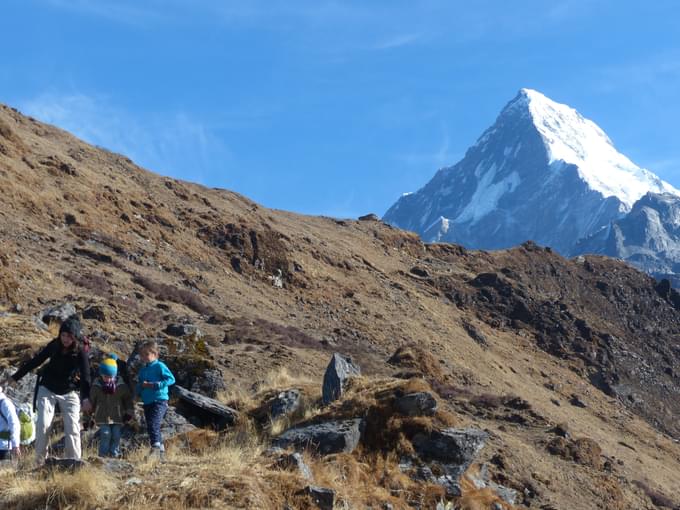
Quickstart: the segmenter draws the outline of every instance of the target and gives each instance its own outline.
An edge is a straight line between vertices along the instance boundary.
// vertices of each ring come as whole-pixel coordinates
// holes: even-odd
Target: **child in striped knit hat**
[[[93,408],[94,419],[99,428],[99,456],[104,457],[108,456],[115,457],[120,457],[120,440],[123,423],[132,419],[134,415],[133,400],[130,389],[123,379],[117,376],[117,360],[110,355],[99,364],[100,376],[93,382],[91,390],[90,401]]]

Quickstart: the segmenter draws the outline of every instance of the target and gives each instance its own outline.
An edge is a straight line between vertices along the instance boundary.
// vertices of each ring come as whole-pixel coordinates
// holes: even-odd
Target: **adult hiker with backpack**
[[[19,417],[13,403],[3,392],[3,388],[0,386],[0,460],[7,460],[20,457],[20,438],[21,430]]]
[[[37,464],[43,464],[46,457],[50,431],[55,411],[56,404],[58,404],[63,418],[65,441],[65,458],[81,459],[80,419],[81,401],[83,411],[88,412],[92,409],[89,401],[90,385],[90,370],[87,349],[84,348],[80,322],[77,317],[70,317],[61,324],[58,336],[18,369],[16,373],[6,380],[5,384],[14,384],[30,371],[38,367],[47,361],[46,365],[39,371],[39,379],[36,398],[37,418],[35,449]]]

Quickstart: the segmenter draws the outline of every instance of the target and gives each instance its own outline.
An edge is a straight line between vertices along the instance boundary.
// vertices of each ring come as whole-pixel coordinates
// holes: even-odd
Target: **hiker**
[[[0,461],[15,458],[19,458],[21,453],[20,444],[20,421],[13,402],[4,394],[2,386],[0,388]]]
[[[99,428],[99,448],[98,452],[100,457],[120,457],[120,440],[123,423],[129,422],[134,416],[132,394],[127,384],[118,374],[118,366],[115,359],[108,357],[99,364],[99,376],[94,381],[91,388],[90,399],[95,422]]]
[[[139,370],[135,393],[142,398],[145,419],[152,453],[162,458],[165,451],[161,435],[161,423],[167,411],[168,405],[168,387],[175,383],[175,379],[168,367],[159,359],[159,349],[156,341],[146,341],[139,348],[140,359],[145,365]]]
[[[79,460],[81,456],[80,419],[81,403],[84,411],[89,412],[91,408],[89,399],[90,383],[90,372],[88,355],[82,344],[83,340],[80,322],[77,317],[71,316],[60,325],[59,335],[33,357],[22,365],[15,374],[8,378],[5,383],[12,384],[18,381],[30,371],[49,361],[39,372],[36,405],[38,415],[35,446],[37,464],[43,464],[46,457],[50,431],[55,411],[55,407],[58,403],[63,418],[65,441],[65,457]]]

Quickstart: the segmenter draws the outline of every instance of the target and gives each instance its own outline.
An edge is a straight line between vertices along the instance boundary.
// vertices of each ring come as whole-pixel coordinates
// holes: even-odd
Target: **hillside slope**
[[[5,106],[0,107],[0,302],[29,316],[54,303],[73,302],[84,315],[87,330],[98,347],[128,355],[139,338],[156,337],[163,341],[169,362],[183,384],[210,394],[221,386],[255,387],[281,366],[319,381],[333,351],[353,356],[368,377],[389,377],[406,369],[386,362],[401,347],[422,349],[425,360],[417,368],[462,423],[488,430],[492,436],[479,459],[494,466],[494,478],[521,493],[519,508],[656,508],[642,486],[649,486],[679,503],[680,433],[677,417],[680,412],[680,297],[671,289],[621,263],[598,256],[569,260],[532,244],[505,251],[477,252],[446,244],[423,244],[416,236],[370,218],[360,221],[305,216],[267,209],[235,193],[162,177],[140,168],[126,157],[87,145],[67,133],[35,121]],[[557,423],[568,429],[570,438],[590,438],[603,450],[594,463],[577,462],[554,442]],[[204,334],[200,344],[183,343],[164,333],[170,324],[196,324]],[[0,345],[1,363],[14,363],[27,355],[5,337]]]

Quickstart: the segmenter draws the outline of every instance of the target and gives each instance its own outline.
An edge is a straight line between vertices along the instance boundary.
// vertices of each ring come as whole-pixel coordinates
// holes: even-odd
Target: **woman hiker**
[[[49,361],[39,372],[40,376],[37,394],[37,419],[35,449],[37,463],[41,465],[45,461],[51,426],[55,411],[55,406],[58,402],[63,417],[65,441],[65,457],[71,459],[81,459],[80,421],[81,401],[83,411],[88,412],[92,409],[89,402],[90,384],[90,371],[88,355],[81,345],[81,326],[77,317],[70,317],[61,324],[58,337],[54,339],[31,359],[22,365],[15,374],[8,378],[4,383],[11,384],[18,381],[30,371]]]

